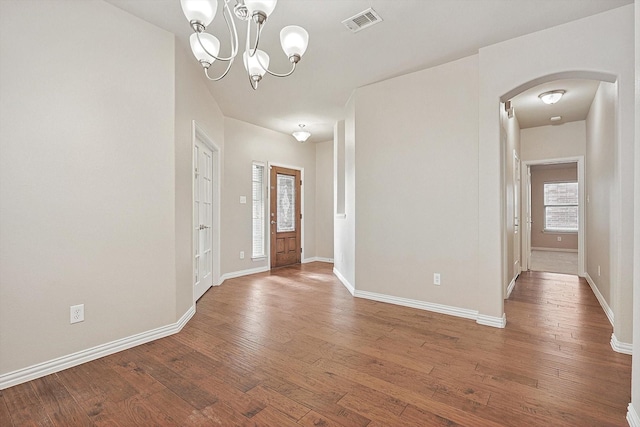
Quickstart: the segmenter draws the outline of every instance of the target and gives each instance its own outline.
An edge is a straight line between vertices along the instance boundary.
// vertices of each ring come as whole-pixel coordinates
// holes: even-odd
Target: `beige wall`
[[[615,142],[616,122],[615,114],[617,91],[615,83],[601,83],[595,96],[586,121],[587,154],[586,159],[586,193],[587,197],[586,210],[586,261],[586,269],[587,273],[616,315],[615,305],[612,288],[615,272],[612,262],[616,257],[615,215],[614,204],[617,190],[615,176],[615,166],[616,146]]]
[[[356,290],[470,309],[476,308],[477,268],[478,203],[477,176],[477,118],[478,68],[477,55],[358,89],[355,94],[356,180]],[[441,273],[441,286],[433,285],[433,273]]]
[[[640,25],[636,24],[640,21],[640,0],[635,0],[635,76],[636,80],[635,93],[635,177],[634,181],[635,195],[634,199],[635,207],[634,254],[634,269],[633,306],[635,307],[633,315],[633,343],[632,382],[632,403],[630,407],[630,411],[635,416],[634,421],[637,425],[640,420],[640,308],[640,215],[637,214],[640,212]]]
[[[542,165],[538,166],[534,165],[531,166],[531,212],[532,216],[531,235],[531,244],[532,248],[569,250],[578,252],[578,233],[557,233],[544,231],[544,219],[545,215],[544,206],[544,183],[551,182],[565,182],[578,180],[577,164],[570,165],[566,164],[561,164],[550,166]],[[559,237],[562,241],[557,241]]]
[[[222,274],[264,268],[268,268],[268,259],[252,260],[252,207],[251,203],[252,185],[252,161],[259,161],[266,165],[270,163],[304,169],[303,184],[304,199],[303,208],[303,260],[315,257],[316,243],[315,234],[316,168],[316,152],[315,145],[311,143],[300,144],[292,136],[273,131],[231,118],[224,118],[224,139],[225,143],[224,164],[224,185],[222,193]],[[247,204],[240,204],[240,196],[246,196]],[[245,259],[241,260],[239,256],[241,250],[245,252]]]
[[[333,145],[333,141],[315,143],[316,169],[316,219],[315,224],[316,234],[316,247],[315,256],[326,261],[334,259],[333,248],[334,244],[333,233],[334,213],[333,200],[334,196],[333,177],[334,172],[333,165],[333,158],[334,154]]]
[[[560,125],[552,125],[521,129],[521,139],[522,161],[532,161],[567,158],[570,157],[585,156],[586,152],[586,129],[585,120],[565,123]]]
[[[633,38],[634,27],[633,4],[620,8],[530,34],[480,49],[480,84],[479,181],[480,201],[479,218],[482,225],[479,238],[480,266],[478,279],[480,283],[479,298],[480,311],[494,316],[503,313],[502,292],[502,246],[500,238],[502,227],[501,213],[502,195],[500,157],[500,124],[497,112],[498,104],[497,100],[528,84],[535,85],[546,79],[557,79],[558,74],[577,70],[594,71],[617,77],[619,86],[618,155],[615,163],[619,174],[620,197],[614,203],[620,208],[616,233],[621,236],[619,268],[621,283],[630,283],[632,275],[633,185],[633,108],[634,67]],[[631,324],[630,310],[626,309],[625,320],[615,332],[630,341]],[[631,304],[631,288],[625,285],[619,296]]]
[[[355,252],[356,248],[355,229],[356,197],[355,177],[356,170],[355,147],[356,141],[355,116],[356,112],[354,94],[352,94],[345,108],[345,120],[336,123],[334,134],[334,183],[336,190],[336,195],[344,194],[344,212],[335,215],[334,224],[334,270],[349,290],[353,293],[356,285],[355,269],[356,265]],[[341,184],[338,178],[341,169],[339,162],[344,162],[343,174],[343,194],[337,186]],[[339,148],[342,143],[343,149]],[[340,205],[336,201],[336,206]]]
[[[521,232],[522,218],[519,219],[518,233],[516,233],[515,223],[516,209],[520,211],[520,201],[521,199],[519,191],[520,187],[518,179],[521,174],[517,173],[518,177],[516,179],[516,171],[521,169],[516,164],[521,165],[522,160],[520,159],[521,153],[520,128],[516,113],[510,119],[504,108],[500,108],[500,113],[502,122],[501,131],[504,135],[500,137],[505,139],[505,143],[503,155],[504,156],[505,212],[504,225],[506,256],[506,268],[507,270],[504,282],[505,295],[506,297],[506,290],[511,282],[520,273],[521,265],[521,257],[520,253],[522,233]]]
[[[193,156],[192,121],[196,121],[198,125],[214,143],[220,151],[219,154],[222,182],[224,178],[224,154],[224,119],[218,105],[211,95],[205,84],[201,65],[194,60],[191,52],[186,52],[178,42],[175,51],[175,215],[176,227],[175,231],[176,245],[176,314],[178,318],[193,305],[193,263],[192,228],[193,196],[192,191],[193,169],[192,160]],[[214,282],[222,275],[214,265]],[[220,188],[225,189],[221,182]]]
[[[2,1],[0,15],[0,85],[2,97],[0,104],[0,280],[0,375],[172,323],[176,320],[175,192],[174,183],[174,36],[108,4],[94,1],[64,1],[46,2]],[[69,306],[85,304],[85,322],[69,325]]]

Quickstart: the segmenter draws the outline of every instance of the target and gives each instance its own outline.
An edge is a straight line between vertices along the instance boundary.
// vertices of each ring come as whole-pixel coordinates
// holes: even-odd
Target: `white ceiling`
[[[554,125],[586,119],[600,82],[595,80],[577,79],[564,79],[542,84],[526,90],[513,98],[512,103],[521,129],[554,124]],[[561,89],[567,91],[556,104],[548,105],[543,103],[539,98],[540,94],[548,91]],[[561,116],[561,121],[551,122],[550,117]]]
[[[299,123],[305,123],[312,134],[310,141],[315,142],[333,139],[333,124],[344,117],[344,107],[353,89],[396,76],[441,64],[476,53],[482,47],[632,3],[632,0],[280,0],[265,26],[261,47],[271,56],[271,66],[275,71],[288,69],[288,61],[279,46],[279,31],[284,26],[294,24],[304,27],[310,34],[309,48],[292,76],[285,78],[265,77],[256,92],[251,89],[241,60],[237,60],[228,76],[219,82],[206,82],[224,115],[284,133],[295,131]],[[178,42],[186,50],[191,29],[182,12],[179,0],[105,0],[110,3],[178,36]],[[372,6],[385,21],[354,34],[342,25],[341,21]],[[229,50],[224,47],[228,38],[221,15],[207,28],[222,41],[222,55]],[[239,26],[240,46],[244,46],[244,22]]]

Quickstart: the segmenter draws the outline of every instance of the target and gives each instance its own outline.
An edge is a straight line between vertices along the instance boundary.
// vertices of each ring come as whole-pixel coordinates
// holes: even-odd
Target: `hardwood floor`
[[[114,426],[371,426],[625,426],[626,407],[630,399],[630,356],[614,353],[609,344],[612,329],[587,283],[574,276],[533,272],[522,275],[505,307],[509,324],[504,330],[478,325],[473,321],[351,297],[333,275],[330,264],[314,263],[226,281],[222,286],[209,290],[197,304],[197,313],[179,334],[4,390],[0,395],[0,426],[48,425],[71,426],[105,425]]]

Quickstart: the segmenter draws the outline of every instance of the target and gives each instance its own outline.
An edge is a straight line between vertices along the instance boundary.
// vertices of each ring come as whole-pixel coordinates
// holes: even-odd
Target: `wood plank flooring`
[[[330,264],[312,263],[226,281],[222,286],[209,290],[197,304],[197,313],[179,334],[4,390],[0,395],[0,426],[42,425],[47,426],[354,426],[625,426],[626,407],[630,399],[630,356],[614,353],[609,344],[612,329],[587,283],[575,276],[533,272],[522,274],[506,306],[508,324],[504,330],[478,325],[473,321],[351,297],[333,275]]]

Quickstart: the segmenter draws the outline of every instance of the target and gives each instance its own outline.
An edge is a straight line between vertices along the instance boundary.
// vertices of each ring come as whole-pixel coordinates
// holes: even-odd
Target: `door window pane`
[[[295,211],[296,211],[295,202],[295,177],[290,175],[285,175],[277,174],[277,232],[292,232],[296,230]]]

